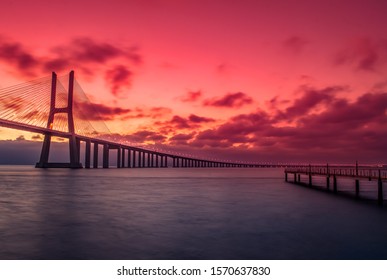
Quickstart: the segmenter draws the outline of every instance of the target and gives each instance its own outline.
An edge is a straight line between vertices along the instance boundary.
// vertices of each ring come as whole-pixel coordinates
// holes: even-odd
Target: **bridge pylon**
[[[69,146],[70,162],[64,163],[59,163],[49,162],[49,157],[51,142],[52,133],[45,133],[39,162],[34,166],[37,168],[51,168],[55,167],[60,168],[82,168],[82,164],[80,162],[80,142],[77,138],[75,132],[73,113],[73,102],[74,80],[74,71],[71,71],[69,75],[68,100],[67,107],[56,108],[56,98],[57,76],[55,72],[52,73],[51,93],[50,108],[47,125],[48,130],[53,128],[55,114],[59,113],[63,113],[67,114],[69,138]]]

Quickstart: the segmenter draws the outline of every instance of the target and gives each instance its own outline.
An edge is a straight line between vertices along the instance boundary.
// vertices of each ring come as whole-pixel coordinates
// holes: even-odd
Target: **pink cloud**
[[[229,93],[219,98],[215,98],[204,100],[203,103],[204,106],[222,107],[233,108],[238,108],[252,103],[253,99],[244,93],[242,92],[238,92],[234,93]]]
[[[352,67],[356,70],[360,70],[370,72],[375,72],[384,70],[387,63],[387,49],[385,41],[378,40],[378,41],[367,38],[361,38],[351,41],[347,46],[343,48],[335,54],[333,62],[337,66],[347,65]]]
[[[283,47],[288,50],[295,54],[298,54],[303,51],[305,47],[309,42],[304,38],[300,36],[292,36],[283,41]]]
[[[190,91],[184,96],[179,99],[183,102],[195,102],[199,100],[202,96],[202,92],[200,90],[198,91]]]

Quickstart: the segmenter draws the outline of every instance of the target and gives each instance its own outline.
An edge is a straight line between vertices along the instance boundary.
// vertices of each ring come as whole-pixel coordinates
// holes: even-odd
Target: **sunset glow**
[[[357,160],[365,162],[386,162],[387,148],[387,38],[385,30],[387,23],[387,2],[382,0],[360,1],[284,1],[178,0],[46,1],[5,1],[0,2],[0,89],[51,74],[52,70],[62,75],[74,70],[78,81],[112,133],[121,139],[170,151],[235,160],[286,162],[353,162]],[[0,127],[0,140],[14,140],[22,135],[27,140],[38,141],[36,135]]]

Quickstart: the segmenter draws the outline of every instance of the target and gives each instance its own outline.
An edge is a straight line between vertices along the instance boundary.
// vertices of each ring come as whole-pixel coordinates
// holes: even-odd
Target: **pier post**
[[[312,178],[311,165],[309,165],[309,183],[308,183],[311,188],[312,185]]]
[[[383,205],[383,185],[381,177],[381,172],[379,168],[378,173],[378,203],[379,205]]]

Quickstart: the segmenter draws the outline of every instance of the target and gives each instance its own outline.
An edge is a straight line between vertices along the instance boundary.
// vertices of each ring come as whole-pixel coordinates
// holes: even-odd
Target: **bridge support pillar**
[[[145,151],[143,151],[142,154],[142,167],[145,168]]]
[[[130,149],[128,149],[128,168],[131,168],[132,167],[131,163],[132,159],[132,154],[131,156],[132,150]]]
[[[98,168],[98,143],[94,142],[93,147],[94,151],[93,156],[93,168]]]
[[[90,140],[86,140],[85,153],[85,168],[90,168],[90,164],[91,150],[91,142]]]
[[[337,179],[335,175],[333,177],[333,189],[334,193],[337,193]]]
[[[125,155],[126,151],[125,153],[125,148],[121,148],[121,167],[124,168],[125,168],[125,158],[126,160]]]
[[[104,144],[103,147],[103,168],[109,168],[109,146],[108,144]]]
[[[121,168],[121,148],[122,147],[118,146],[117,151],[117,168]]]
[[[137,154],[136,150],[133,150],[132,153],[133,153],[132,156],[132,168],[136,168],[136,152]]]

